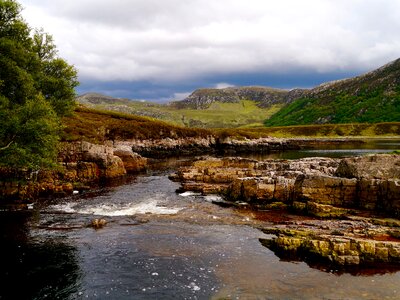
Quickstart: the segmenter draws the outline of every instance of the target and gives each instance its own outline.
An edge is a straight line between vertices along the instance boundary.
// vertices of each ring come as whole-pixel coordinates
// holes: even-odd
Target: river
[[[270,217],[279,218],[302,218],[289,215],[283,216],[263,215],[249,210],[217,205],[218,196],[204,196],[192,193],[176,193],[179,184],[170,181],[166,176],[186,160],[175,159],[164,163],[145,175],[128,177],[122,182],[79,195],[61,199],[50,199],[34,205],[28,209],[15,211],[3,208],[0,212],[0,243],[1,247],[0,290],[0,299],[400,299],[400,271],[384,269],[356,270],[346,272],[310,266],[303,262],[282,260],[258,241],[267,236],[256,228]],[[343,156],[390,151],[400,148],[400,140],[382,140],[357,148],[352,147],[276,153],[263,158],[290,158],[310,156]],[[108,223],[102,228],[98,229],[88,226],[94,218],[104,218]]]

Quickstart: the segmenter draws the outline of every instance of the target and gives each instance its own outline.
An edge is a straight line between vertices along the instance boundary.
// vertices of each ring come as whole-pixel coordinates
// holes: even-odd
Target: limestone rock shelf
[[[400,214],[400,155],[383,154],[358,157],[337,159],[327,158],[307,158],[296,160],[273,160],[259,161],[235,157],[229,158],[209,158],[196,161],[192,166],[181,168],[169,178],[181,183],[181,190],[201,192],[204,194],[217,193],[225,196],[225,200],[235,202],[245,202],[264,209],[287,208],[292,212],[311,215],[314,219],[305,223],[279,223],[272,226],[267,224],[263,229],[266,233],[271,233],[277,236],[261,242],[278,253],[295,253],[301,257],[312,258],[338,265],[354,265],[374,263],[400,263],[400,222],[397,218]],[[387,217],[396,217],[388,220]]]
[[[273,160],[259,161],[235,157],[229,158],[208,158],[194,162],[192,166],[180,168],[177,172],[169,177],[173,180],[181,182],[183,190],[193,190],[207,194],[217,191],[225,195],[230,200],[239,200],[251,203],[266,204],[274,202],[282,202],[288,204],[294,209],[306,210],[318,216],[319,211],[326,213],[331,208],[363,209],[395,215],[400,215],[400,155],[383,154],[351,158],[336,159],[330,158],[307,158],[295,160]]]

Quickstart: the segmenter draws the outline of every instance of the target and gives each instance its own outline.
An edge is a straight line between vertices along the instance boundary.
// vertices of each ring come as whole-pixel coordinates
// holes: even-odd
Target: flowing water
[[[205,196],[193,193],[176,193],[179,184],[170,181],[166,176],[183,161],[174,160],[147,175],[126,178],[123,185],[110,186],[85,194],[62,199],[50,200],[21,211],[0,210],[0,299],[400,299],[400,273],[393,270],[365,270],[348,273],[312,267],[305,263],[281,260],[259,242],[259,238],[267,237],[256,227],[266,220],[250,210],[215,205],[220,200],[217,195]],[[317,154],[315,150],[302,153],[297,152],[297,156],[327,156],[339,153],[338,149],[322,149]],[[372,152],[399,149],[400,141],[389,141],[379,149],[372,147],[368,151]],[[89,226],[94,218],[106,219],[107,223],[103,228],[95,229]],[[364,153],[366,149],[342,149],[341,155]],[[279,157],[293,157],[294,152],[274,154]],[[289,218],[296,216],[274,216]]]

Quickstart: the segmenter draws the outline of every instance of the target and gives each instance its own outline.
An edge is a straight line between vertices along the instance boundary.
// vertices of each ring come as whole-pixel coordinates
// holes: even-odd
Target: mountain
[[[400,59],[396,60],[368,73],[352,78],[325,83],[310,90],[303,92],[297,100],[291,102],[280,110],[264,123],[268,126],[279,126],[308,124],[345,123],[361,122],[372,123],[381,122],[400,121]]]
[[[106,105],[123,104],[127,104],[131,101],[128,99],[116,98],[109,96],[97,93],[87,93],[76,97],[76,101],[83,104],[90,106],[97,105]]]
[[[153,103],[114,98],[94,93],[79,96],[76,100],[88,106],[106,110],[112,110],[160,119],[169,122],[190,127],[214,128],[241,127],[255,127],[264,125],[275,126],[314,124],[361,123],[394,122],[400,121],[400,58],[371,72],[352,78],[325,83],[311,89],[299,89],[287,90],[256,86],[238,87],[232,87],[221,89],[198,89],[185,99],[181,101],[175,101],[165,105]]]
[[[214,128],[240,127],[243,126],[255,126],[262,127],[265,119],[273,114],[281,108],[284,104],[274,104],[264,108],[257,102],[249,100],[242,100],[238,97],[234,99],[230,99],[226,100],[226,97],[216,98],[220,100],[213,102],[207,107],[194,109],[194,105],[180,105],[175,103],[169,104],[159,104],[147,101],[137,101],[110,97],[95,93],[89,93],[77,97],[76,101],[87,107],[105,110],[116,111],[141,116],[151,117],[179,125],[189,127]],[[252,88],[254,95],[258,95],[260,100],[263,93],[257,93],[257,89],[264,90],[263,88]],[[212,93],[205,92],[207,98]],[[249,92],[243,90],[242,93]],[[284,91],[285,95],[288,92]]]
[[[136,100],[132,100],[124,98],[116,98],[109,96],[97,93],[87,93],[74,98],[78,103],[82,104],[87,107],[92,108],[111,111],[115,111],[125,113],[141,116],[151,117],[164,120],[164,114],[162,110],[163,105],[158,104],[149,102]]]
[[[214,102],[227,103],[239,103],[243,100],[248,100],[256,102],[257,106],[261,108],[268,108],[276,104],[287,104],[300,97],[308,90],[297,89],[291,90],[276,89],[274,88],[255,86],[249,86],[247,87],[230,87],[222,89],[197,89],[185,99],[180,101],[172,102],[171,105],[179,109],[208,109]]]

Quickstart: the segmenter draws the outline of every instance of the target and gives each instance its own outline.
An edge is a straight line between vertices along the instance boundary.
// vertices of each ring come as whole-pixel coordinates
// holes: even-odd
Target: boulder
[[[123,162],[125,168],[128,173],[135,172],[137,172],[145,170],[147,166],[147,158],[145,158],[138,154],[132,151],[132,147],[126,146],[121,145],[114,149],[113,153],[114,155],[119,157]]]
[[[357,179],[351,179],[335,177],[324,175],[308,175],[298,176],[295,183],[294,200],[308,201],[324,204],[340,206],[349,206],[353,205],[357,194]]]
[[[384,154],[373,155],[354,157],[342,158],[335,173],[335,176],[348,178],[367,179],[384,179],[393,178],[400,179],[400,155]]]

